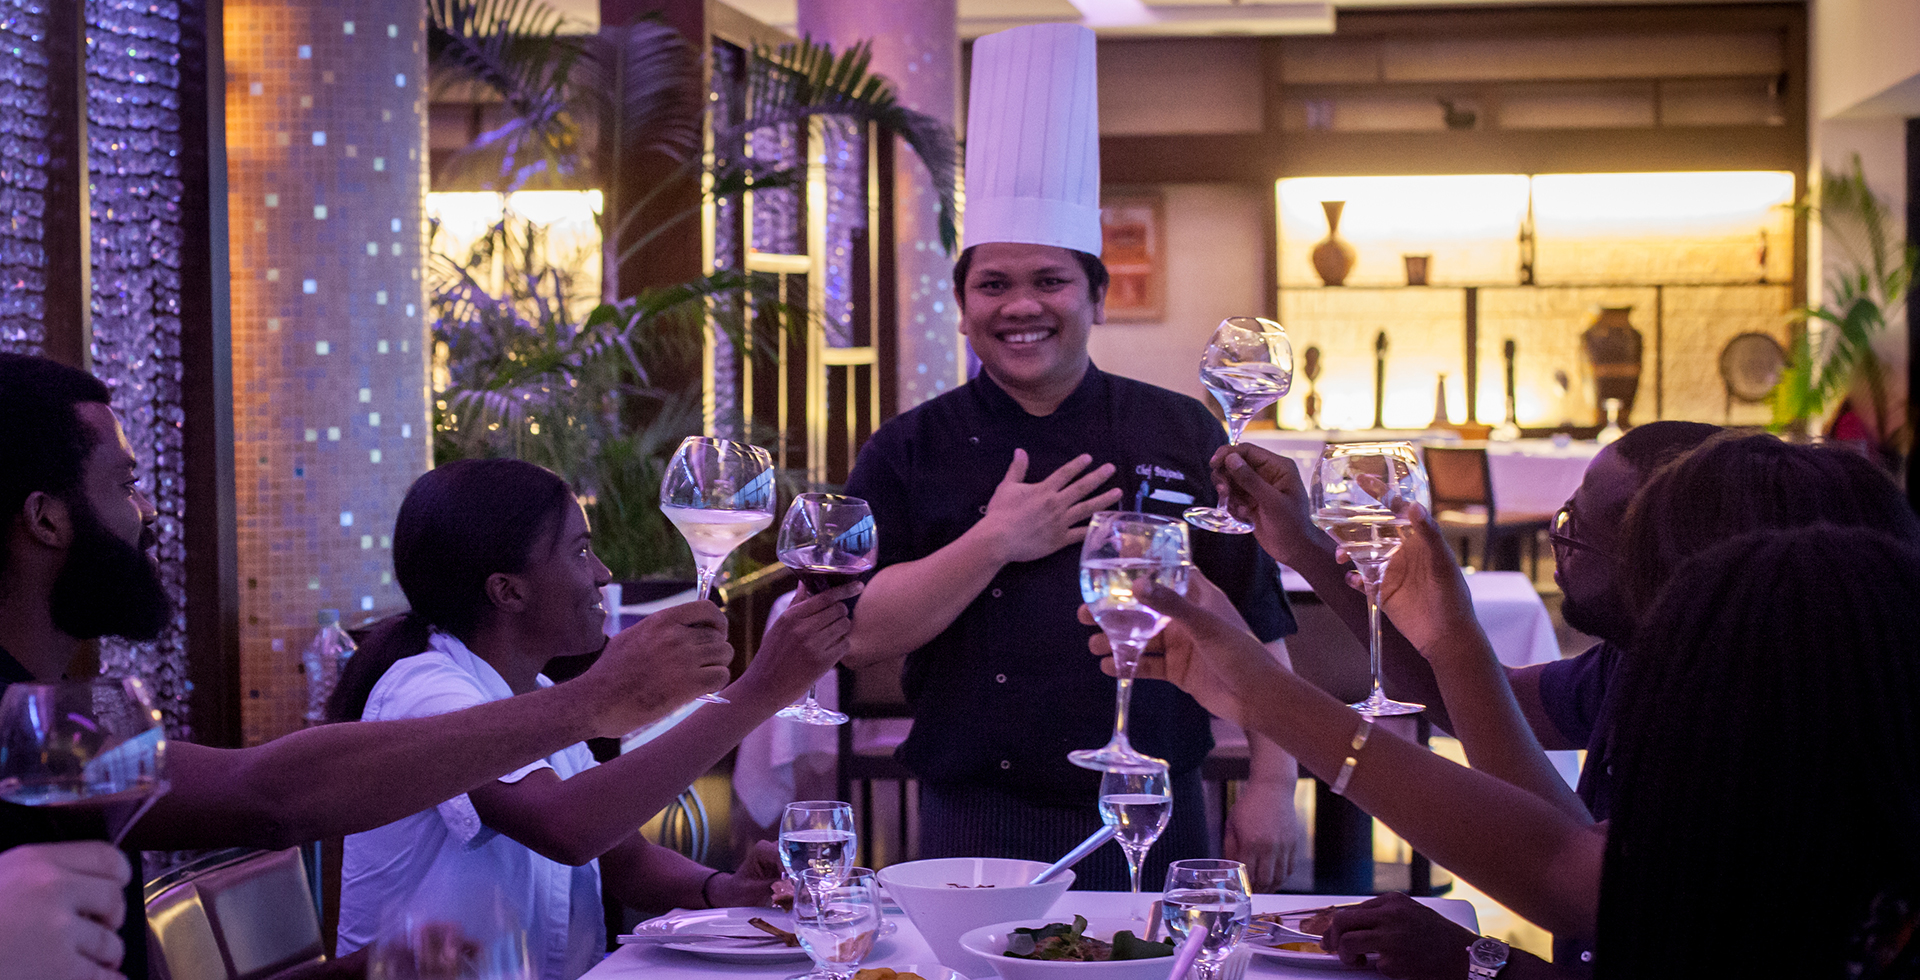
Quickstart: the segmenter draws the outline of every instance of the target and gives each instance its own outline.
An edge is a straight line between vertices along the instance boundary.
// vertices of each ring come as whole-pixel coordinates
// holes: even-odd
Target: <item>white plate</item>
[[[680,911],[648,920],[636,926],[635,935],[654,936],[679,932],[748,935],[758,931],[748,920],[758,917],[777,927],[791,931],[794,924],[792,914],[768,908],[724,908],[720,909]],[[658,947],[688,953],[719,962],[753,964],[806,961],[810,958],[803,947],[774,944],[751,945],[744,943],[733,946],[723,939],[683,943],[661,943]],[[878,954],[887,938],[898,930],[894,922],[884,919],[874,951]]]
[[[1256,955],[1267,957],[1286,964],[1327,970],[1359,970],[1368,968],[1349,966],[1332,953],[1306,952],[1283,949],[1254,942],[1247,942],[1243,944]]]

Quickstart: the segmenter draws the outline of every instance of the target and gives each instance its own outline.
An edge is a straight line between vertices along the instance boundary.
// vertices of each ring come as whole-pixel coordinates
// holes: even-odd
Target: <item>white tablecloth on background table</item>
[[[1501,512],[1549,514],[1557,510],[1578,486],[1588,465],[1601,448],[1593,441],[1574,441],[1562,446],[1549,439],[1523,439],[1510,442],[1486,442],[1496,508]],[[1394,437],[1393,433],[1354,433],[1266,430],[1246,432],[1242,440],[1293,460],[1305,479],[1309,477],[1326,444],[1331,441],[1350,441],[1347,436]],[[1398,433],[1422,444],[1447,445],[1445,440],[1422,438],[1420,433]]]
[[[686,980],[705,977],[728,976],[779,980],[811,967],[810,961],[748,965],[713,962],[688,953],[653,947],[631,946],[620,949],[582,976],[582,980]],[[936,962],[928,945],[904,914],[888,915],[900,931],[880,943],[868,967],[932,964]],[[1124,892],[1081,892],[1065,893],[1048,915],[1126,916],[1134,897]],[[1257,895],[1252,899],[1255,912],[1283,911],[1365,900],[1364,896]],[[1328,970],[1284,965],[1270,957],[1252,956],[1248,977],[1289,977],[1326,979]],[[1468,902],[1457,899],[1417,899],[1473,932],[1479,932],[1476,914]]]

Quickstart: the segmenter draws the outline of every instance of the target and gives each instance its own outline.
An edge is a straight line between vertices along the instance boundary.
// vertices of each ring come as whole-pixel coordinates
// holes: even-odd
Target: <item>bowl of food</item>
[[[1143,928],[1138,921],[1119,917],[1086,918],[1075,914],[1050,918],[1044,917],[998,923],[970,930],[960,940],[962,948],[992,964],[1003,980],[1164,980],[1172,966],[1173,945],[1149,942],[1136,935]]]
[[[1044,916],[1075,879],[1070,870],[1039,886],[1028,883],[1048,866],[1041,862],[993,858],[944,858],[901,863],[879,870],[877,880],[913,923],[940,962],[970,976],[991,976],[998,964],[967,953],[960,944],[962,934],[987,924]]]

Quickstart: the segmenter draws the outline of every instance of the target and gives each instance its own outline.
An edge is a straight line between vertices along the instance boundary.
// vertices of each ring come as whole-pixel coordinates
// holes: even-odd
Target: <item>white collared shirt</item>
[[[467,795],[462,794],[427,810],[345,840],[338,940],[341,955],[371,943],[377,938],[384,910],[402,903],[410,910],[429,913],[472,905],[478,882],[494,882],[527,932],[530,957],[540,980],[573,980],[603,958],[606,942],[597,859],[577,868],[557,863],[484,825]],[[426,652],[397,661],[377,682],[369,696],[362,720],[389,720],[433,716],[513,696],[498,672],[455,637],[435,630]],[[563,780],[595,765],[589,749],[581,742],[501,777],[502,782],[515,783],[537,769],[550,768]],[[553,683],[542,674],[536,681],[543,688]]]

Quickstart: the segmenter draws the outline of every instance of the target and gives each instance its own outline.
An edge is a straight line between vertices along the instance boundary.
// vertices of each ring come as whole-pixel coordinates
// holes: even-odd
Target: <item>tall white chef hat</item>
[[[964,247],[999,242],[1049,245],[1100,255],[1101,247],[1095,36],[1092,30],[1074,23],[1021,26],[979,38],[974,45],[967,133]]]

